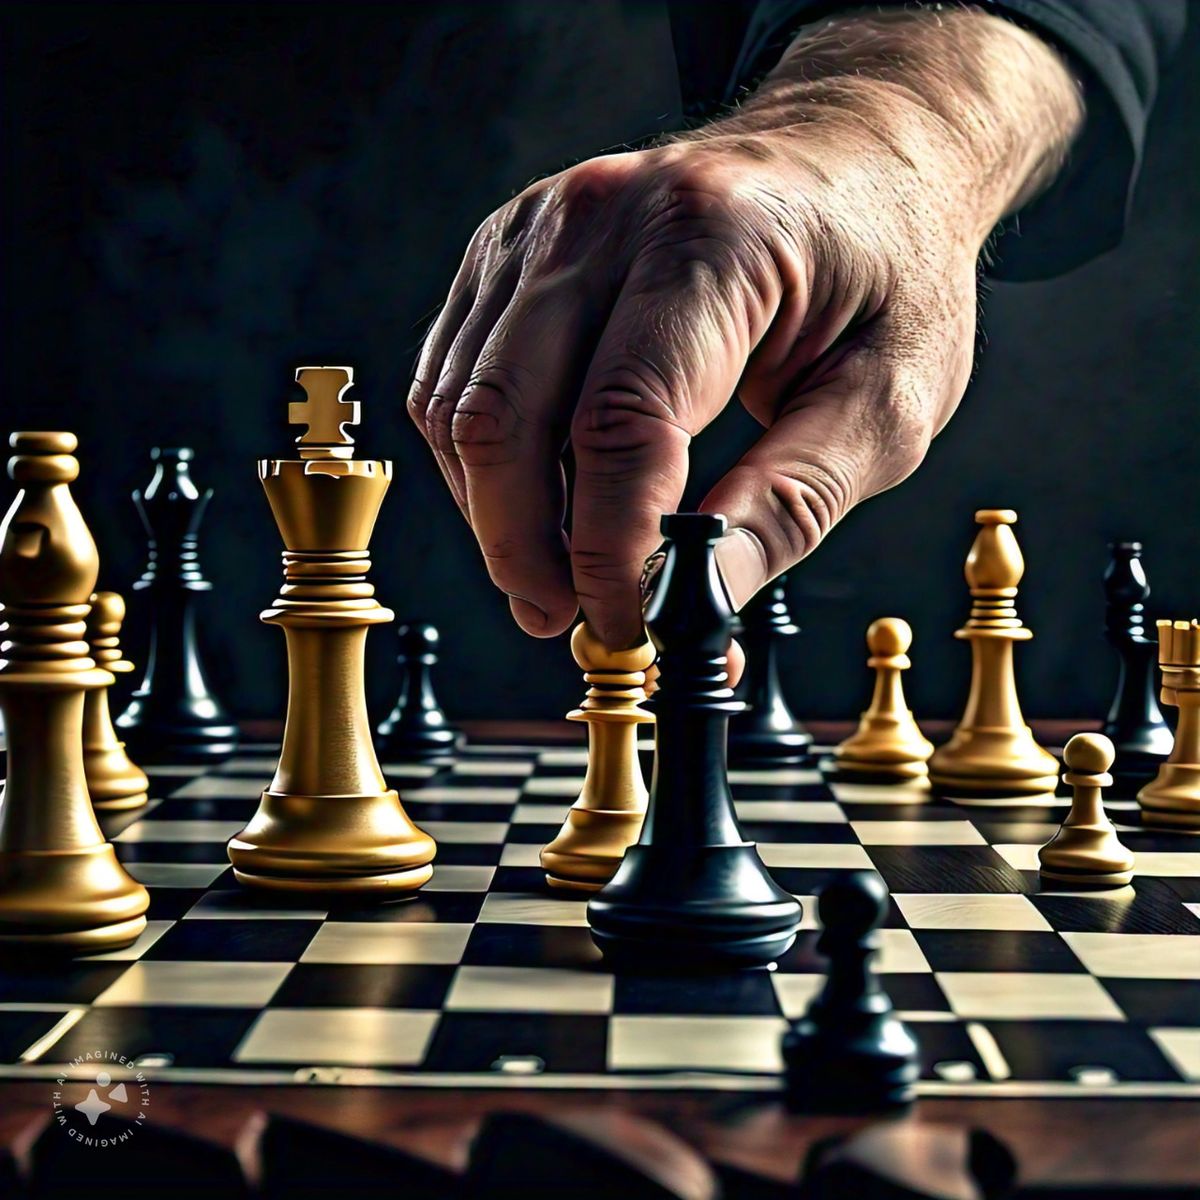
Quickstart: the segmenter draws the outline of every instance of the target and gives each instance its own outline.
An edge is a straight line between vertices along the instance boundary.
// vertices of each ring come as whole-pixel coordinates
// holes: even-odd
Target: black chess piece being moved
[[[433,692],[431,674],[438,659],[439,632],[432,624],[414,623],[403,624],[397,630],[400,648],[397,660],[403,673],[400,695],[391,713],[377,728],[379,754],[389,760],[438,763],[451,760],[464,739],[461,733],[449,723]]]
[[[740,638],[746,654],[745,672],[739,694],[747,704],[746,710],[731,718],[729,729],[729,761],[734,766],[801,764],[809,759],[812,737],[790,710],[779,677],[778,653],[781,641],[800,632],[789,612],[786,600],[786,575],[781,575],[761,590],[742,610]]]
[[[1113,769],[1114,794],[1128,794],[1153,778],[1173,748],[1174,738],[1157,702],[1157,642],[1145,634],[1145,604],[1151,592],[1141,559],[1141,542],[1115,542],[1110,544],[1111,557],[1103,579],[1106,602],[1106,638],[1119,655],[1120,663],[1117,688],[1102,731],[1114,744],[1117,753]]]
[[[678,513],[661,519],[665,543],[662,564],[644,615],[649,633],[660,654],[658,688],[648,703],[656,717],[656,747],[649,805],[639,842],[628,849],[614,879],[590,900],[587,913],[594,941],[613,965],[647,971],[764,967],[785,952],[795,939],[801,916],[800,904],[772,880],[752,843],[745,840],[736,820],[726,770],[727,718],[742,707],[727,685],[726,662],[733,616],[716,567],[714,549],[727,524],[722,516]]]
[[[198,530],[212,496],[212,488],[199,491],[188,470],[194,453],[190,448],[156,448],[150,453],[156,469],[148,486],[132,495],[149,539],[148,565],[133,589],[148,594],[151,628],[144,679],[115,723],[140,759],[151,761],[209,761],[229,756],[237,746],[238,728],[209,687],[197,640],[195,600],[213,586],[202,576],[197,553]]]
[[[806,1012],[783,1036],[786,1094],[792,1107],[813,1111],[867,1112],[906,1104],[912,1100],[918,1072],[917,1046],[910,1032],[894,1012],[870,965],[878,943],[875,932],[884,918],[888,890],[876,873],[863,871],[850,873],[825,887],[818,898],[818,913],[823,929],[816,947],[830,962],[825,985]]]

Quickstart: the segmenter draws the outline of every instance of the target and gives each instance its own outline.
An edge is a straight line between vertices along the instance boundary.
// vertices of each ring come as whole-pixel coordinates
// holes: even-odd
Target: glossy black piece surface
[[[377,752],[388,761],[449,762],[462,741],[462,734],[449,723],[433,692],[431,675],[438,658],[439,632],[432,624],[410,623],[399,626],[397,631],[400,645],[397,661],[403,675],[400,695],[391,713],[377,728]]]
[[[891,1002],[880,986],[870,961],[879,946],[875,932],[885,917],[888,893],[880,877],[870,872],[854,872],[824,887],[817,908],[823,929],[816,948],[829,960],[825,987],[809,1007],[804,1017],[792,1025],[782,1040],[787,1097],[791,1106],[812,1111],[870,1111],[904,1105],[912,1101],[919,1070],[916,1041],[893,1011]]]
[[[212,496],[212,489],[200,491],[190,476],[191,448],[155,448],[151,455],[156,470],[147,488],[133,492],[133,500],[149,539],[149,559],[144,574],[132,587],[147,594],[151,626],[144,678],[115,723],[137,758],[148,761],[206,761],[228,757],[237,746],[238,728],[210,689],[200,654],[196,624],[196,599],[213,586],[203,578],[197,555],[198,531]]]
[[[1140,542],[1117,542],[1110,544],[1111,557],[1103,579],[1106,602],[1106,638],[1119,656],[1119,670],[1116,690],[1102,732],[1113,740],[1117,755],[1112,771],[1118,792],[1127,792],[1154,777],[1159,766],[1173,749],[1173,736],[1158,705],[1157,641],[1146,636],[1144,612],[1150,589],[1141,558],[1142,546]]]
[[[737,693],[747,706],[744,711],[733,716],[729,725],[728,753],[730,763],[735,766],[799,764],[809,760],[812,737],[794,715],[787,702],[779,677],[778,650],[782,640],[796,635],[800,630],[788,610],[786,595],[786,575],[781,575],[752,598],[742,611],[738,636],[746,655],[746,668]]]
[[[659,651],[660,685],[649,704],[656,716],[656,749],[649,807],[639,843],[629,849],[615,877],[587,906],[593,940],[613,966],[653,972],[765,966],[777,959],[794,941],[801,915],[800,904],[776,884],[737,824],[726,771],[726,738],[728,717],[742,708],[727,685],[725,667],[733,615],[716,569],[714,546],[726,526],[723,517],[681,514],[662,518],[666,555],[645,615],[650,636]]]

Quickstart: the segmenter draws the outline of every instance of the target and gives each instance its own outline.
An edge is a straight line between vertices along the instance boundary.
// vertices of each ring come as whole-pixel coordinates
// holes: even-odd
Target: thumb
[[[740,609],[762,586],[812,552],[829,531],[858,501],[896,484],[913,471],[923,458],[934,427],[916,378],[901,368],[882,369],[862,355],[857,362],[847,361],[837,379],[789,403],[755,446],[712,488],[699,510],[726,515],[730,529],[717,546],[717,562],[734,608]]]

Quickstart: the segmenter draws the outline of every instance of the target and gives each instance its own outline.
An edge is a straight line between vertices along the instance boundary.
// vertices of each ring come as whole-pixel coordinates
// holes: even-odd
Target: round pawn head
[[[913,638],[912,630],[908,623],[901,618],[885,617],[872,622],[867,631],[866,638],[869,651],[873,657],[893,657],[906,654],[911,646]]]
[[[113,638],[119,635],[126,613],[126,607],[123,597],[118,593],[110,591],[102,591],[91,594],[90,601],[92,607],[87,619],[87,634],[89,642],[100,638]]]
[[[412,622],[398,626],[397,634],[402,654],[412,656],[436,653],[440,642],[440,634],[437,628],[430,623]]]
[[[864,937],[881,923],[886,913],[887,890],[881,878],[873,872],[857,871],[828,884],[821,892],[818,901],[818,916],[827,932],[853,939]]]
[[[1064,760],[1068,770],[1074,773],[1092,775],[1107,774],[1115,759],[1115,749],[1111,740],[1102,734],[1096,733],[1082,733],[1073,736],[1067,743],[1064,749]]]
[[[628,649],[620,650],[609,650],[584,621],[576,626],[571,635],[571,649],[576,662],[583,672],[614,672],[625,673],[646,671],[654,661],[655,649],[644,634],[640,643]]]
[[[118,674],[126,673],[134,669],[133,664],[124,658],[119,645],[119,636],[126,613],[125,601],[119,593],[108,591],[101,591],[92,594],[89,601],[91,608],[86,620],[86,637],[94,660],[105,669]]]

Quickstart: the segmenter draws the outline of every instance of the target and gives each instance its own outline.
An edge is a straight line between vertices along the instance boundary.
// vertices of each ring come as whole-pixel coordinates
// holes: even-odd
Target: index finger
[[[686,484],[690,438],[713,419],[733,394],[749,351],[749,336],[731,307],[719,302],[707,271],[672,272],[679,281],[664,287],[661,274],[647,260],[630,273],[593,355],[570,432],[576,467],[571,535],[571,560],[575,589],[588,622],[608,647],[634,645],[642,631],[639,584],[644,559],[658,546],[660,516],[677,510]]]

